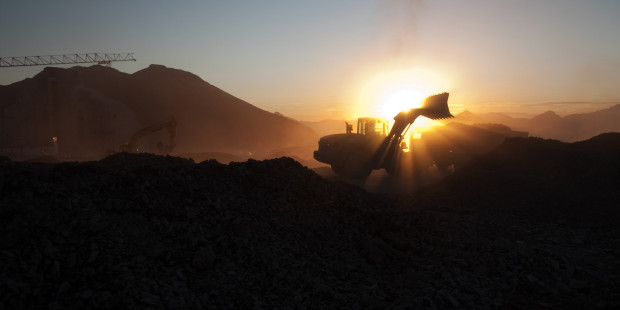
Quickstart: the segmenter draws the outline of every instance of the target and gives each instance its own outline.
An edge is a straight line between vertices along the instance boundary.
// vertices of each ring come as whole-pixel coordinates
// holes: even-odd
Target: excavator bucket
[[[434,120],[444,119],[449,118],[455,117],[450,113],[447,101],[448,99],[449,93],[442,93],[427,97],[420,108],[416,109],[421,115]]]

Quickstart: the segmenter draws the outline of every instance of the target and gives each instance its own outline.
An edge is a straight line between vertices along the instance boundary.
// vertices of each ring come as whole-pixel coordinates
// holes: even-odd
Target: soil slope
[[[45,308],[154,309],[244,308],[355,309],[390,308],[449,309],[616,308],[620,306],[620,229],[616,226],[618,194],[608,192],[605,186],[618,188],[618,134],[611,134],[573,145],[533,138],[510,140],[469,168],[458,171],[452,177],[399,204],[351,185],[325,180],[290,158],[222,164],[210,160],[198,164],[185,159],[144,154],[117,154],[96,162],[74,163],[36,163],[0,160],[0,304],[7,309]],[[586,196],[589,204],[574,204],[570,216],[564,214],[563,203]],[[591,215],[610,210],[605,218]],[[558,197],[564,197],[560,204],[550,203]],[[540,209],[546,212],[544,218],[536,215]]]

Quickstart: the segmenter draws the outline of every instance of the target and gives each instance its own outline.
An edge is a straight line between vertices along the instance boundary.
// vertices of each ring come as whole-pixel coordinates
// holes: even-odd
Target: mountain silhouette
[[[348,121],[342,120],[326,119],[319,121],[301,121],[301,123],[310,128],[314,130],[319,136],[323,136],[338,133],[346,133],[346,123],[352,124],[355,128],[358,120],[350,120]]]
[[[566,124],[563,120],[559,115],[552,111],[547,111],[530,119],[528,127],[530,127],[533,134],[535,136],[546,138],[551,138],[560,140],[565,141],[572,141],[570,134],[567,130]]]
[[[136,130],[172,117],[177,121],[175,153],[222,152],[245,156],[265,157],[274,149],[302,149],[310,155],[318,136],[309,128],[292,119],[262,110],[206,82],[192,73],[159,65],[152,65],[131,75],[103,66],[77,67],[66,69],[48,67],[34,77],[6,86],[0,86],[0,117],[1,121],[0,147],[29,153],[49,149],[52,137],[57,136],[61,154],[68,154],[77,157],[96,157],[111,151],[117,151],[120,144],[125,143]],[[167,139],[165,131],[146,135],[141,141],[140,149],[153,152],[157,143]]]
[[[483,118],[478,115],[475,114],[468,110],[466,110],[456,115],[455,116],[454,118],[450,119],[450,122],[456,122],[468,124],[480,123],[484,123],[486,122]]]
[[[565,116],[563,119],[567,126],[567,131],[572,134],[574,141],[578,141],[587,139],[597,134],[607,132],[620,132],[620,104],[617,104],[609,108],[586,114],[573,114]]]
[[[516,131],[523,131],[528,132],[532,136],[548,139],[554,139],[566,142],[573,142],[585,140],[600,134],[610,132],[620,132],[620,104],[617,104],[612,107],[590,113],[574,114],[568,115],[563,117],[552,111],[548,111],[531,118],[516,118],[500,113],[483,113],[477,114],[467,111],[457,115],[452,121],[458,121],[466,124],[485,123],[493,123],[505,125]]]

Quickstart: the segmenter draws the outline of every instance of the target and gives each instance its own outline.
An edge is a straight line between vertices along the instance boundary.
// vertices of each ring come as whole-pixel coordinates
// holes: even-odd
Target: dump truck
[[[318,150],[314,151],[314,158],[319,161],[330,165],[333,171],[340,176],[355,178],[366,178],[372,170],[385,168],[390,173],[398,172],[398,162],[403,149],[403,136],[420,115],[435,120],[452,118],[447,102],[449,93],[442,93],[425,98],[421,107],[398,113],[394,118],[394,124],[388,133],[386,123],[376,118],[362,118],[358,119],[357,133],[353,133],[349,130],[345,133],[328,135],[321,138],[318,143]]]

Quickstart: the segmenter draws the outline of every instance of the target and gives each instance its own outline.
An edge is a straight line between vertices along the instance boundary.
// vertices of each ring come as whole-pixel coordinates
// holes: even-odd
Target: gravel
[[[290,158],[220,164],[213,160],[198,163],[178,157],[120,153],[95,162],[73,163],[37,163],[0,160],[0,309],[72,308],[195,309],[209,308],[232,309],[358,309],[413,308],[417,309],[572,308],[619,308],[620,232],[613,224],[602,228],[561,218],[536,221],[517,213],[477,212],[447,202],[444,209],[437,190],[404,202],[376,195],[348,184],[326,180]]]

